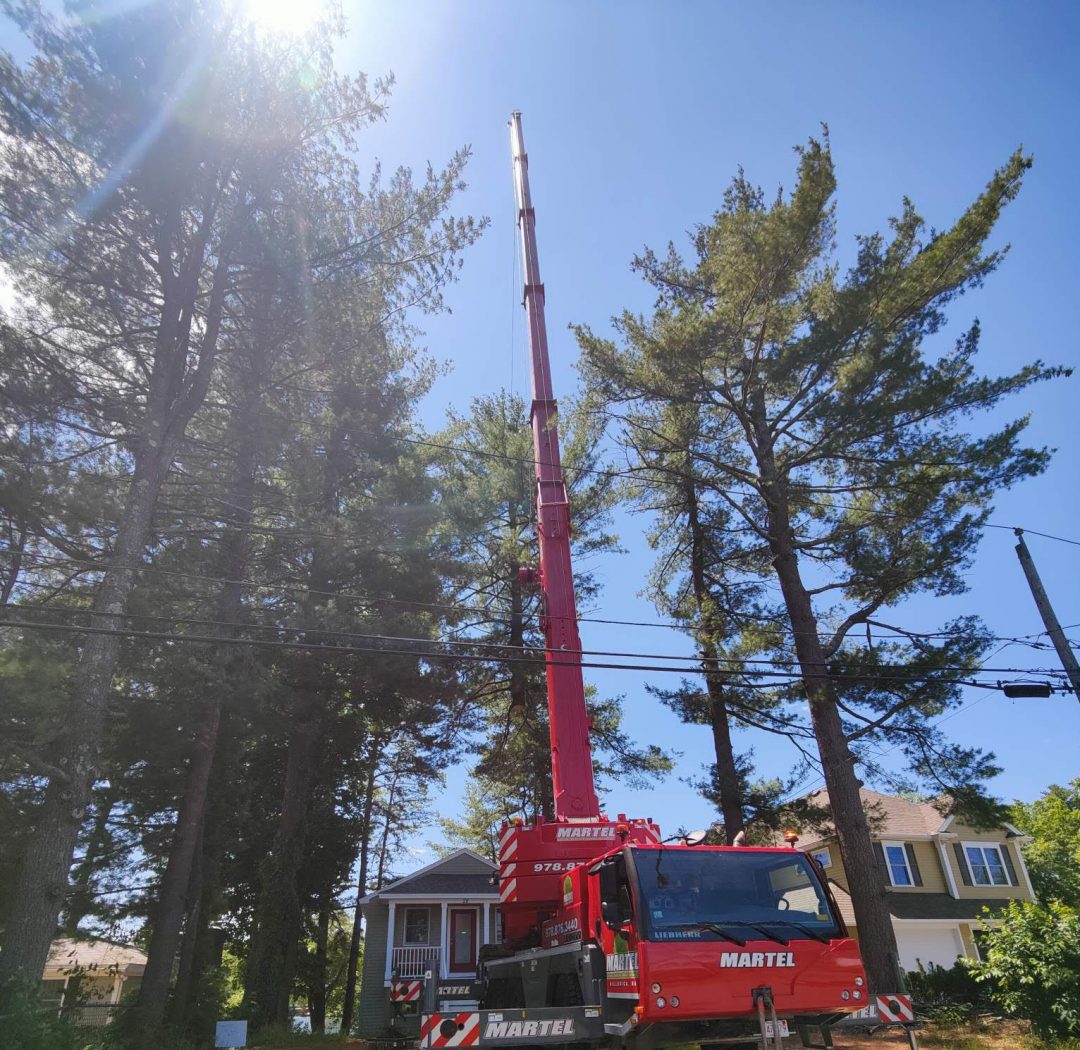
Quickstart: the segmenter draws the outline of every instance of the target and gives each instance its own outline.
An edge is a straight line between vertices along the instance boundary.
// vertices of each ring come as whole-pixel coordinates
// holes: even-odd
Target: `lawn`
[[[932,1050],[1080,1050],[1080,1042],[1048,1043],[1029,1034],[1025,1028],[1013,1022],[998,1022],[975,1026],[941,1028],[931,1025],[918,1031],[919,1046]],[[873,1035],[833,1033],[836,1050],[886,1050],[890,1048],[905,1048],[909,1046],[906,1036],[898,1029],[876,1031]]]

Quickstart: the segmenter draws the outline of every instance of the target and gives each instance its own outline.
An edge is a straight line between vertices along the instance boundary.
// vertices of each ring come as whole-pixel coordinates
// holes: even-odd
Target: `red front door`
[[[464,973],[476,971],[477,952],[477,913],[475,909],[457,909],[451,908],[449,912],[449,973]]]

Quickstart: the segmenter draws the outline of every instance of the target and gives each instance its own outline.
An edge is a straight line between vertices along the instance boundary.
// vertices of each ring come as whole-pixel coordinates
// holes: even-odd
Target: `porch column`
[[[445,979],[448,975],[448,947],[449,941],[448,918],[448,903],[444,900],[441,905],[441,932],[440,955],[440,976]]]
[[[483,920],[481,936],[479,942],[481,947],[489,943],[490,925],[490,902],[484,900],[483,905]]]
[[[392,901],[388,902],[389,909],[387,933],[386,950],[385,975],[384,979],[387,984],[391,979],[395,926],[395,912],[396,902]]]

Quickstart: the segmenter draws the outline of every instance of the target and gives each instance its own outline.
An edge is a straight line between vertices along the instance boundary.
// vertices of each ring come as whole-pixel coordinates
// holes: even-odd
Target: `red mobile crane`
[[[448,1013],[441,1002],[462,996],[460,984],[441,992],[437,981],[427,980],[421,1024],[421,1050],[460,1046],[587,1045],[643,1050],[684,1042],[782,1048],[792,1026],[805,1046],[831,1046],[827,1022],[867,1005],[865,976],[855,942],[848,937],[821,869],[809,856],[792,848],[708,847],[693,835],[669,846],[652,820],[602,815],[594,785],[571,562],[569,505],[562,473],[532,201],[519,112],[510,121],[532,383],[532,423],[540,568],[522,570],[525,581],[539,586],[542,595],[554,794],[554,817],[529,825],[518,822],[503,828],[499,848],[503,943],[483,950],[474,993],[480,1010]],[[823,1041],[811,1043],[814,1028]]]

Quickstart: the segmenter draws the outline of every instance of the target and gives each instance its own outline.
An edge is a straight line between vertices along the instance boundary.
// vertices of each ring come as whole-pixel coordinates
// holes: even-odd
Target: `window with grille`
[[[883,849],[890,879],[893,886],[908,887],[915,885],[912,875],[905,846],[901,843],[882,843]]]
[[[428,908],[406,908],[405,912],[404,931],[404,944],[409,945],[429,945],[429,933],[430,913]]]
[[[1000,848],[994,844],[965,844],[965,852],[973,884],[983,886],[1010,886],[1010,880],[1002,856]]]

